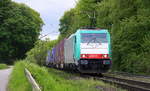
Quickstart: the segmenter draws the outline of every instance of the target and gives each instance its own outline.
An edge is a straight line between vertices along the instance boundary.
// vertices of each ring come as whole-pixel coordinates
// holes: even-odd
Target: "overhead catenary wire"
[[[50,34],[52,33],[48,33],[40,37],[39,38],[41,39],[49,35]]]
[[[42,33],[41,35],[40,33],[41,37],[38,38],[41,39],[48,36],[49,35],[53,33],[48,33],[42,36]],[[53,24],[49,24],[50,26],[54,28],[54,25]]]
[[[89,11],[81,11],[78,13],[85,13],[87,15],[91,22],[90,27],[95,27],[96,21],[96,12],[95,11],[91,11],[90,13],[92,13],[92,15],[89,14]],[[74,0],[74,1],[76,4],[77,5],[78,4],[78,0]]]

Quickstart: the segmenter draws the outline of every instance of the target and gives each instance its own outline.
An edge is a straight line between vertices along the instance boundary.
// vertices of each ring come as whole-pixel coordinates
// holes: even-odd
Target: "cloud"
[[[50,34],[46,37],[50,37],[50,39],[56,39],[58,37],[59,33],[58,31],[59,27],[59,20],[66,10],[70,10],[69,9],[74,7],[75,5],[75,0],[13,0],[13,1],[26,4],[27,5],[40,13],[41,17],[43,20],[45,24],[42,29],[41,35],[45,35],[49,33]]]

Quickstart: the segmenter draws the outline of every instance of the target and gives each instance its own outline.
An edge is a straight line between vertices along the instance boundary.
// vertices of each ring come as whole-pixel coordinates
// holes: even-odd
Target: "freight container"
[[[56,47],[56,52],[54,64],[55,62],[56,66],[61,67],[59,66],[63,67],[64,61],[64,45],[65,39],[61,41],[56,45],[55,49]]]
[[[55,47],[55,57],[54,64],[56,64],[57,65],[59,61],[59,56],[58,58],[59,54],[59,45],[58,43]]]
[[[59,59],[60,57],[59,61],[59,64],[64,64],[64,43],[66,39],[62,40],[59,44],[59,51],[60,49],[59,54]]]
[[[48,65],[53,62],[51,60],[51,55],[49,54],[51,54],[50,50],[48,50],[46,60],[46,65]]]
[[[64,45],[65,47],[64,46],[65,51],[64,49],[65,59],[65,63],[68,64],[70,63],[74,63],[74,47],[75,35],[74,34],[72,35],[67,39],[66,40]]]
[[[52,56],[51,54],[51,59],[53,66],[55,63],[54,64],[55,60],[56,55],[55,57],[56,53],[56,49],[55,46],[52,50],[52,54],[51,52]]]

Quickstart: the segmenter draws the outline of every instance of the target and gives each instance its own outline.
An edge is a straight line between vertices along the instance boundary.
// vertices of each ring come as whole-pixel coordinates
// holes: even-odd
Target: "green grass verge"
[[[14,69],[12,73],[10,83],[9,81],[8,91],[32,91],[31,87],[26,78],[24,73],[24,69],[25,67],[30,71],[32,75],[35,79],[36,81],[39,85],[42,90],[43,91],[104,91],[102,90],[109,91],[114,91],[115,88],[115,91],[123,91],[122,89],[116,88],[116,87],[109,84],[106,84],[101,81],[97,81],[97,80],[81,78],[78,74],[74,75],[76,74],[67,73],[63,71],[42,67],[39,66],[31,63],[23,62],[18,62],[17,64],[16,62]]]
[[[14,66],[13,70],[11,74],[10,80],[8,86],[8,91],[32,91],[31,87],[26,77],[25,78],[24,69],[25,67],[24,62],[17,62]]]
[[[123,91],[122,89],[118,88],[115,87],[109,84],[105,84],[104,82],[91,79],[88,79],[82,78],[77,75],[69,73],[66,73],[66,72],[54,69],[47,68],[38,66],[39,65],[31,64],[30,65],[26,65],[26,66],[32,74],[35,79],[42,89],[42,91],[103,91],[105,88],[105,91],[114,91],[115,88],[115,91]]]
[[[0,69],[5,69],[9,67],[5,64],[0,64]]]

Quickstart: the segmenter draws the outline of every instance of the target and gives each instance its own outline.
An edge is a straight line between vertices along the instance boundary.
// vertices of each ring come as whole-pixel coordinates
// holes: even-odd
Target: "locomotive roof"
[[[109,33],[107,29],[78,29],[76,33]]]
[[[77,32],[71,35],[67,38],[67,40],[71,38],[76,35],[80,34],[81,33],[108,33],[109,34],[108,30],[106,29],[101,29],[95,28],[97,29],[78,29]]]

